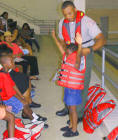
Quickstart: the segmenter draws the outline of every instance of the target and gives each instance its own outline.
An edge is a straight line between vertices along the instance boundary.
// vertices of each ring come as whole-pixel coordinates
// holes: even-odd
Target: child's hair
[[[6,46],[8,45],[4,44],[1,44],[0,47],[0,58],[5,55],[8,55],[13,53],[12,49]]]
[[[66,48],[70,50],[72,52],[79,50],[78,49],[78,45],[77,45],[73,43],[68,44],[70,45],[66,45]]]
[[[67,1],[63,2],[63,3],[61,7],[61,9],[64,9],[68,7],[69,6],[73,6],[71,7],[75,8],[75,6],[73,2],[71,1]]]

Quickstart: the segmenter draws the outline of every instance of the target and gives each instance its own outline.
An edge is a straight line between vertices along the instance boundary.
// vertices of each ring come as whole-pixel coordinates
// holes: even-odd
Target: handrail
[[[107,79],[117,90],[118,88],[118,84],[116,83],[111,79],[109,77],[106,73],[105,75],[105,53],[107,52],[116,58],[118,58],[118,54],[104,47],[103,46],[102,53],[102,71],[94,62],[94,65],[97,69],[100,73],[101,71],[102,77],[102,86],[104,89],[105,83],[105,79]]]
[[[9,12],[13,13],[14,16],[15,14],[17,18],[18,16],[24,19],[30,23],[36,26],[40,29],[40,33],[43,32],[43,33],[46,31],[42,31],[46,28],[45,27],[49,29],[47,30],[46,34],[49,34],[51,32],[52,28],[56,28],[56,20],[42,20],[31,16],[27,14],[26,13],[12,7],[7,5],[8,4],[6,4],[2,2],[0,2],[0,7],[8,11]]]
[[[8,4],[6,4],[2,2],[0,2],[0,7],[5,9],[9,11],[10,12],[11,12],[16,15],[18,15],[24,18],[33,23],[38,25],[40,21],[41,22],[43,23],[44,22],[47,23],[45,22],[50,23],[55,23],[55,20],[42,20],[31,16],[27,14],[26,13],[12,7],[7,5]]]
[[[117,58],[118,58],[118,54],[110,50],[111,49],[104,48],[106,52],[107,52],[113,56]]]
[[[19,15],[26,19],[30,21],[37,20],[39,20],[27,14],[26,13],[16,9],[10,6],[9,6],[6,4],[2,2],[0,2],[0,7],[1,7],[9,11],[10,12],[15,13],[13,14]]]

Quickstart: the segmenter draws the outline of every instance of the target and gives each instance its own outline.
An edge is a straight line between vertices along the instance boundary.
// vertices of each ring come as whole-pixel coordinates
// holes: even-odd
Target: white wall
[[[86,8],[89,9],[97,9],[95,8],[100,9],[105,9],[103,8],[108,9],[118,9],[118,0],[86,0]]]
[[[42,19],[56,19],[58,18],[57,11],[57,4],[58,4],[57,0],[0,0],[0,2],[2,2],[6,4],[19,10],[21,10],[27,13],[28,15],[33,16],[36,18],[44,20]]]
[[[85,12],[85,7],[86,9],[85,5],[86,7],[86,0],[74,0],[74,3],[77,9],[82,11]]]

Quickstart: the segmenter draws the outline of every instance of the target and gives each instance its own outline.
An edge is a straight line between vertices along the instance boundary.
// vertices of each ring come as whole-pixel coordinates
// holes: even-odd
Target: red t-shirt
[[[11,78],[9,74],[10,73],[0,72],[0,94],[3,101],[6,100],[10,99],[12,97],[16,94],[16,92],[13,87],[15,86],[15,84],[13,80]]]
[[[16,55],[20,53],[24,54],[23,53],[23,52],[16,43],[12,43],[12,46],[11,46],[7,43],[8,42],[2,41],[0,44],[5,44],[10,48],[12,49],[14,55]]]

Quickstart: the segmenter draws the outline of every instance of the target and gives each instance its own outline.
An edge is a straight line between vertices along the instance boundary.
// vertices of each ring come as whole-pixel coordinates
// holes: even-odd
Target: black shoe
[[[39,121],[44,121],[44,122],[48,119],[45,117],[43,117],[37,114],[38,117],[40,117],[36,120]],[[25,119],[29,119],[29,117],[23,115],[23,112],[22,114],[22,118]]]
[[[49,127],[48,124],[44,124],[44,127],[42,128],[47,129]]]
[[[59,116],[64,116],[68,115],[68,110],[65,108],[61,110],[56,112],[56,115]]]
[[[71,130],[70,131],[66,131],[63,135],[65,137],[71,137],[78,136],[79,135],[78,131],[74,132]]]
[[[83,120],[82,116],[80,119],[79,117],[77,123],[84,121]],[[70,120],[68,120],[67,122],[68,126],[70,124]]]
[[[69,126],[67,126],[60,129],[62,131],[70,131],[71,127],[70,129]]]
[[[37,87],[32,84],[31,85],[31,89],[32,87],[33,89]]]
[[[43,117],[37,114],[37,116],[40,117],[36,120],[38,121],[42,121],[44,122],[48,119],[45,117]]]
[[[41,104],[38,104],[32,101],[32,103],[28,106],[31,108],[37,108],[41,107]]]

